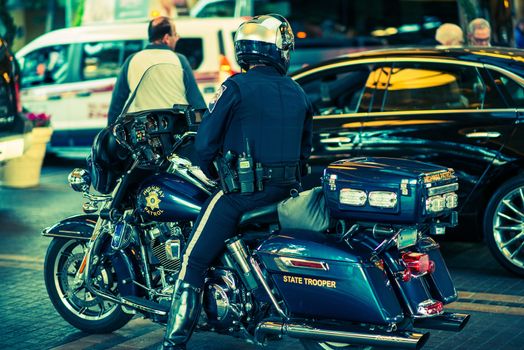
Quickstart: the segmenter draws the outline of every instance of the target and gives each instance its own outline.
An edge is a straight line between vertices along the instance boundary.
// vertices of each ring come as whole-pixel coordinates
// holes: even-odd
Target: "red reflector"
[[[406,253],[402,255],[402,259],[409,270],[414,274],[420,274],[428,272],[432,272],[434,270],[435,266],[434,262],[429,260],[429,256],[426,254],[413,252],[415,253]]]
[[[441,314],[443,311],[443,303],[439,301],[431,300],[426,300],[418,305],[418,309],[417,310],[419,315],[423,315],[428,316]]]
[[[290,259],[289,261],[293,267],[303,267],[319,269],[325,269],[323,264],[319,262],[308,261],[302,260],[298,260]]]

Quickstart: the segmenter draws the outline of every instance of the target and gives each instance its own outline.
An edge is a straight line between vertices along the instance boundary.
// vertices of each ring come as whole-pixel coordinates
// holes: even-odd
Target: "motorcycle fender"
[[[133,258],[131,249],[127,249],[124,251],[120,250],[111,255],[111,262],[115,270],[117,277],[118,289],[122,297],[123,296],[142,296],[141,289],[132,281],[136,281],[142,284],[146,284],[138,277],[142,275],[138,274],[139,268],[136,263],[136,259]]]
[[[72,239],[76,239],[89,240],[92,235],[93,231],[98,219],[98,215],[88,215],[82,214],[69,217],[51,226],[46,228],[42,231],[42,235],[48,237],[56,237]]]

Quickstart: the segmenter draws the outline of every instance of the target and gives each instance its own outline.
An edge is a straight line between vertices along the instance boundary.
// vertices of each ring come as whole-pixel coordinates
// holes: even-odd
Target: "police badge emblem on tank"
[[[218,101],[222,95],[223,93],[227,88],[225,85],[221,85],[217,92],[216,93],[210,101],[208,107],[210,113],[212,113]]]
[[[160,204],[164,196],[164,192],[160,188],[159,186],[150,186],[143,190],[143,195],[145,196],[146,204],[143,210],[149,215],[157,217],[163,214],[164,210],[160,209]]]

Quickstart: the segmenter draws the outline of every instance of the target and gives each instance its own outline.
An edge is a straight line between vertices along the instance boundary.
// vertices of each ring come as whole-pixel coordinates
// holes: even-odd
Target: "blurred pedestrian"
[[[487,46],[487,47],[491,46],[491,27],[488,21],[482,18],[476,18],[471,21],[468,25],[468,29],[467,34],[468,38],[468,42],[470,46]]]
[[[462,29],[458,25],[451,23],[443,23],[437,30],[435,35],[435,39],[440,45],[451,46],[462,46],[464,43],[464,35]]]
[[[206,104],[199,90],[190,65],[186,57],[174,51],[179,38],[174,22],[167,17],[158,17],[150,21],[148,29],[149,46],[127,58],[120,72],[113,92],[108,115],[108,125],[112,124],[122,112],[126,103],[132,94],[127,111],[131,112],[151,109],[170,108],[175,104],[189,105],[198,109],[206,109]]]
[[[520,18],[517,23],[514,31],[515,43],[516,48],[524,48],[524,18]]]

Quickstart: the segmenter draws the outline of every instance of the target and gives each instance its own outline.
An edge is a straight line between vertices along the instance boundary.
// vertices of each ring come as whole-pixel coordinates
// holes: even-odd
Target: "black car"
[[[20,73],[18,65],[14,56],[9,49],[4,39],[0,37],[0,133],[0,167],[4,161],[23,155],[24,148],[24,135],[28,128],[24,118],[20,114],[22,107],[21,107],[19,90],[20,84]]]
[[[524,128],[521,123],[524,119],[524,51],[499,48],[411,48],[373,51],[340,57],[293,73],[292,77],[302,86],[312,101],[317,111],[314,121],[314,148],[311,160],[313,174],[304,180],[307,186],[318,185],[323,167],[334,160],[356,156],[376,156],[399,157],[434,163],[454,168],[460,180],[459,222],[478,224],[476,232],[482,233],[492,252],[501,264],[510,270],[524,276]]]

